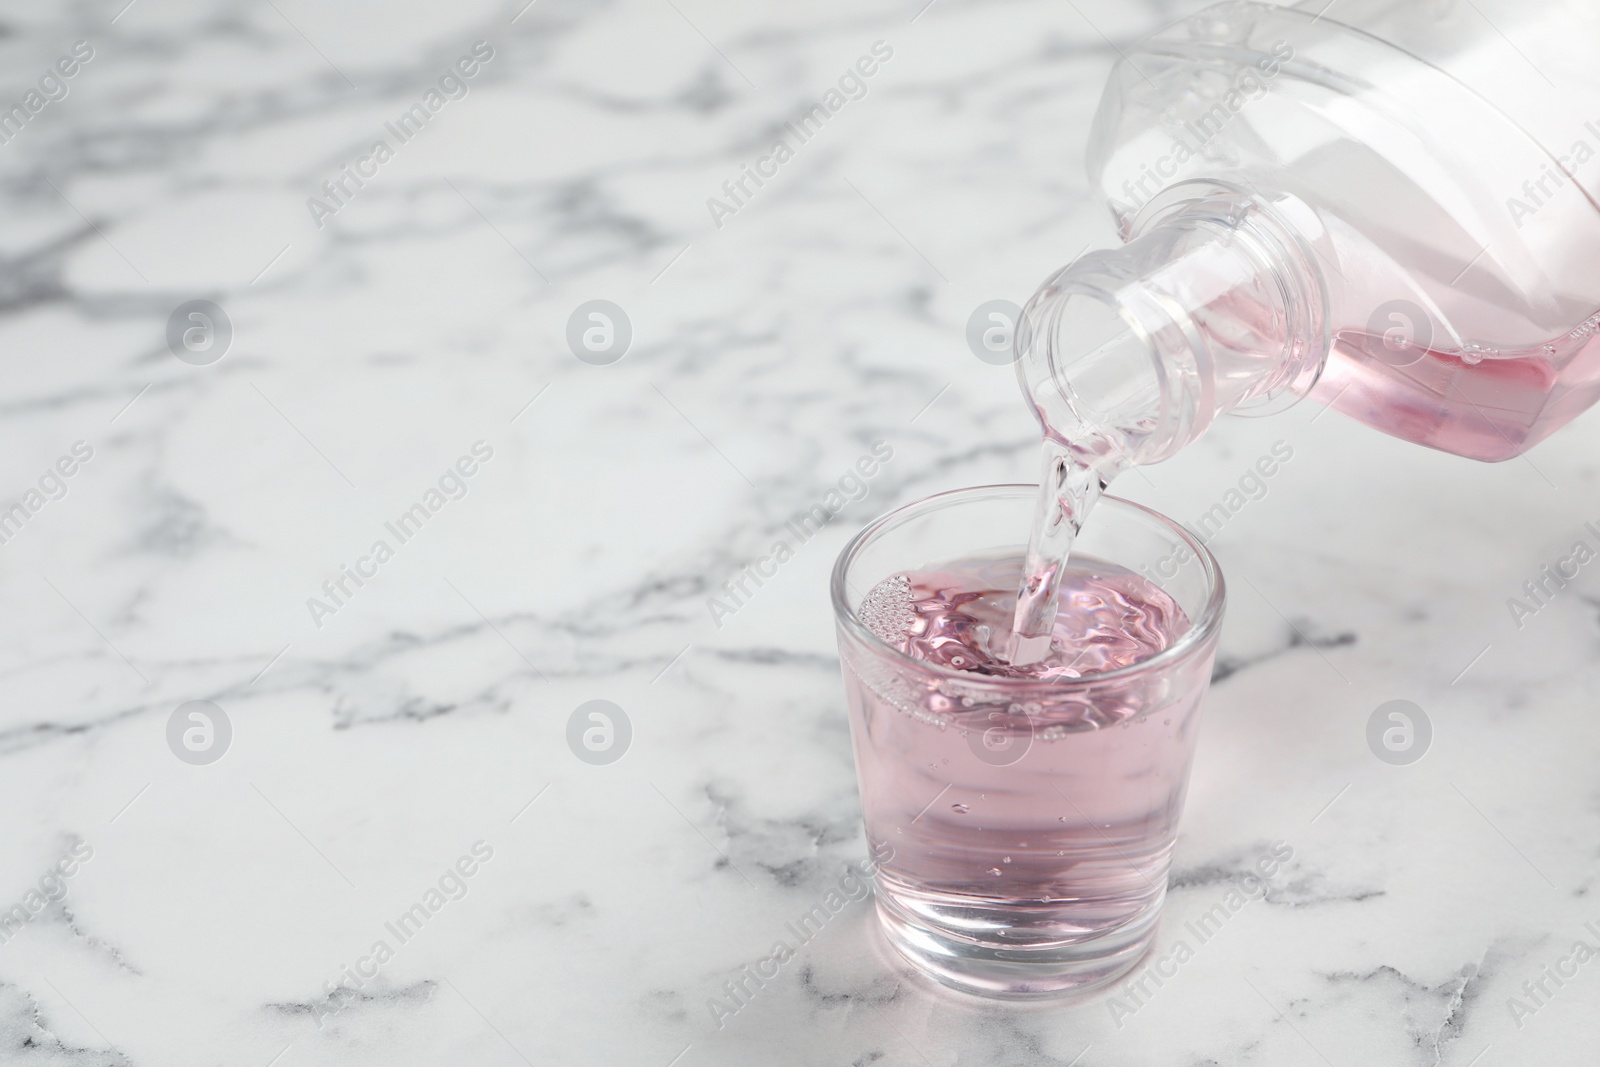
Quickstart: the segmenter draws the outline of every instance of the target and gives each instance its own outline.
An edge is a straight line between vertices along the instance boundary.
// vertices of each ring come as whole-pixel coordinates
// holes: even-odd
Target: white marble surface
[[[865,856],[824,580],[835,551],[871,514],[936,490],[1033,477],[1032,429],[1009,371],[979,363],[962,342],[967,314],[985,299],[1024,299],[1044,274],[1109,232],[1082,179],[1081,145],[1112,46],[1185,10],[1117,0],[970,2],[775,5],[683,0],[318,4],[313,2],[13,4],[0,18],[5,100],[17,99],[81,39],[94,56],[1,152],[1,499],[8,508],[80,440],[94,456],[0,548],[0,907],[45,905],[0,946],[0,1061],[8,1065],[735,1064],[1507,1066],[1588,1062],[1600,1035],[1600,962],[1584,966],[1532,1014],[1515,1019],[1509,1002],[1600,922],[1599,570],[1592,569],[1518,630],[1504,602],[1600,519],[1594,412],[1518,462],[1481,466],[1388,440],[1309,404],[1266,421],[1229,421],[1182,458],[1125,479],[1118,490],[1181,518],[1199,517],[1278,439],[1295,455],[1215,539],[1233,594],[1159,953],[1276,841],[1294,850],[1288,867],[1131,1014],[1106,997],[1070,1007],[995,1007],[934,991],[881,955],[866,903],[851,903],[735,1016],[716,1026],[707,1003]],[[895,454],[857,501],[719,628],[705,602],[878,438]],[[879,40],[894,53],[850,104],[719,229],[704,201]],[[480,39],[494,58],[320,230],[305,203]],[[319,628],[306,604],[480,440],[494,457]],[[1433,720],[1432,750],[1410,767],[1380,763],[1363,738],[1372,709],[1395,697],[1416,701]],[[563,340],[570,312],[597,297],[626,308],[635,340],[618,364],[581,364]],[[164,323],[180,302],[220,303],[236,333],[221,362],[191,367],[168,353]],[[592,698],[623,706],[634,734],[619,763],[587,766],[566,745],[568,716]],[[168,750],[168,718],[191,699],[222,706],[234,733],[220,761],[193,767]],[[387,928],[478,843],[493,855],[402,945]],[[395,950],[357,995],[330,1000],[324,990],[382,939]],[[61,900],[27,896],[76,848]]]

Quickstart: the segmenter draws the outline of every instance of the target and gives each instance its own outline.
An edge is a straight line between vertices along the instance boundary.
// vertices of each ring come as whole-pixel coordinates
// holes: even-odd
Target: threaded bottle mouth
[[[1182,334],[1182,318],[1175,319],[1141,292],[1133,260],[1121,250],[1104,250],[1087,254],[1046,280],[1025,308],[1017,336],[1019,380],[1046,436],[1072,445],[1076,450],[1117,453],[1118,465],[1148,464],[1167,457],[1174,446],[1173,431],[1185,423],[1174,391],[1197,376],[1173,371],[1185,362],[1174,336]]]
[[[1088,253],[1048,278],[1028,303],[1016,336],[1018,378],[1047,435],[1079,448],[1118,451],[1129,464],[1158,463],[1200,436],[1218,414],[1299,399],[1315,381],[1328,350],[1324,330],[1326,293],[1307,249],[1262,199],[1212,181],[1169,192],[1161,211],[1145,218],[1147,227],[1122,248]]]

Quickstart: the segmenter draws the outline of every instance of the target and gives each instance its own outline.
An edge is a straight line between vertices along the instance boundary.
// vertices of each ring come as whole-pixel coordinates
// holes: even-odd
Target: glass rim
[[[997,483],[949,490],[923,497],[893,509],[872,520],[846,544],[835,561],[830,581],[830,594],[836,622],[868,646],[931,675],[968,686],[991,687],[1008,691],[1039,690],[1057,693],[1064,689],[1084,689],[1166,668],[1192,654],[1218,631],[1224,612],[1226,588],[1220,565],[1209,549],[1178,522],[1144,505],[1117,496],[1103,495],[1096,506],[1130,510],[1156,521],[1193,552],[1203,569],[1208,589],[1205,604],[1186,632],[1159,653],[1121,668],[1077,677],[1045,680],[1008,678],[972,673],[917,659],[883,641],[865,625],[848,605],[846,576],[851,564],[869,542],[957,498],[984,495],[1025,495],[1030,501],[1036,497],[1039,486],[1025,483]]]

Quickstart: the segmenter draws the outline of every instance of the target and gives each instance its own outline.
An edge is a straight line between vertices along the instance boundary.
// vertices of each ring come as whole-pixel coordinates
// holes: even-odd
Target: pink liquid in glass
[[[877,636],[914,660],[961,673],[934,673],[874,656],[846,654],[846,678],[867,834],[876,853],[893,852],[878,872],[878,906],[893,942],[923,967],[960,985],[1000,995],[1096,986],[1130,968],[1149,942],[1164,891],[1210,666],[1210,654],[1178,660],[1169,668],[1094,678],[1159,654],[1190,628],[1190,620],[1165,591],[1131,570],[1076,554],[1062,569],[1048,651],[1030,663],[1017,664],[1007,655],[1023,567],[1020,555],[966,559],[890,577],[868,593],[856,614]]]

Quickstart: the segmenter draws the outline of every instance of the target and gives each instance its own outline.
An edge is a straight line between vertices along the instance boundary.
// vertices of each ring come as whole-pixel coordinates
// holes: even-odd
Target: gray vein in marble
[[[818,670],[831,675],[839,669],[839,660],[837,656],[798,652],[786,649],[770,647],[746,648],[723,648],[709,650],[708,654],[722,660],[757,665],[776,665],[793,666],[808,670]]]
[[[68,1046],[51,1028],[37,1000],[19,985],[0,981],[0,1050],[8,1061],[30,1066],[36,1062],[51,1067],[60,1064],[85,1067],[133,1067],[134,1061],[115,1047]]]
[[[128,962],[119,948],[102,938],[87,931],[69,904],[70,895],[57,903],[63,922],[72,935],[94,951],[108,958],[120,970],[136,976],[143,976],[143,971]]]
[[[1492,947],[1477,961],[1465,963],[1454,977],[1436,986],[1429,986],[1412,978],[1393,966],[1385,964],[1363,973],[1344,971],[1322,975],[1335,988],[1345,984],[1353,984],[1366,988],[1390,982],[1398,985],[1409,1016],[1408,1029],[1416,1046],[1432,1057],[1425,1067],[1437,1067],[1444,1062],[1446,1050],[1459,1039],[1466,1026],[1469,1014],[1479,1002],[1484,981],[1490,975],[1484,969],[1485,963],[1493,954]],[[1428,1020],[1427,1015],[1437,1019],[1436,1023]]]
[[[1219,653],[1215,661],[1211,678],[1212,685],[1221,682],[1243,671],[1278,658],[1299,648],[1308,647],[1318,650],[1325,650],[1355,645],[1359,639],[1355,633],[1346,631],[1323,637],[1315,636],[1316,626],[1304,617],[1293,622],[1283,645],[1256,656],[1244,657],[1229,657]]]
[[[265,1010],[280,1015],[309,1018],[314,1022],[321,1017],[323,1021],[322,1028],[337,1032],[342,1022],[349,1021],[346,1016],[374,1006],[406,1006],[430,1000],[440,983],[433,979],[425,979],[401,986],[394,986],[381,975],[370,982],[377,990],[353,990],[341,985],[342,995],[336,1003],[330,995],[315,997],[305,1001],[275,1001],[264,1005]]]
[[[789,818],[757,818],[748,813],[740,789],[728,782],[710,782],[698,790],[715,811],[713,822],[727,834],[727,850],[738,868],[764,870],[781,887],[820,890],[829,876],[836,877],[840,850],[831,846],[853,845],[860,840],[860,830],[852,809],[853,796],[839,795],[828,804],[828,809]],[[824,851],[834,852],[833,864],[824,867]]]

